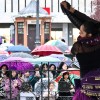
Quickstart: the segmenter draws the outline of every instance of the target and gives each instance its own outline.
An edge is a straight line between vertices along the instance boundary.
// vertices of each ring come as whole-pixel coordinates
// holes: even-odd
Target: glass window
[[[22,22],[18,22],[18,34],[24,34],[24,23]]]
[[[22,22],[18,22],[18,44],[22,44],[23,46],[24,42],[24,23]]]
[[[50,34],[50,22],[45,22],[44,25],[44,34]]]

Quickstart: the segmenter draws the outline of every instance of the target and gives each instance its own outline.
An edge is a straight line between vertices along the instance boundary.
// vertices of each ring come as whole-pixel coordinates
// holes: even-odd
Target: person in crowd
[[[57,73],[57,77],[62,71],[67,71],[68,69],[68,67],[66,63],[65,62],[66,60],[65,57],[59,65],[57,71],[58,69]]]
[[[31,92],[32,90],[32,86],[30,82],[30,78],[31,74],[30,71],[25,71],[23,74],[21,79],[23,80],[21,90],[23,92]]]
[[[28,82],[29,81],[30,73],[31,72],[27,71],[23,73],[22,78],[24,81],[24,82]]]
[[[9,74],[8,70],[8,66],[5,64],[3,64],[0,68],[0,77],[3,78],[8,72]]]
[[[81,78],[84,78],[89,72],[97,70],[100,68],[100,58],[99,60],[100,54],[100,22],[95,20],[84,14],[80,12],[75,9],[66,1],[62,1],[61,4],[61,8],[63,13],[67,15],[71,22],[80,30],[79,35],[79,37],[78,37],[76,42],[74,43],[72,48],[71,51],[73,55],[75,55],[78,61],[80,66],[80,70]],[[82,83],[80,82],[78,83],[81,83],[77,86],[81,86],[78,88],[80,88],[78,92],[77,91],[76,89],[76,93],[80,95],[82,97],[84,98],[80,98],[80,100],[94,100],[91,95],[86,94],[80,90],[83,88],[80,84]],[[100,76],[100,73],[98,73],[98,76]],[[91,84],[92,83],[88,84],[91,85]],[[94,91],[96,90],[91,90]],[[96,94],[95,97],[97,96]],[[79,97],[78,95],[77,98]],[[88,77],[90,77],[89,75]],[[74,98],[73,100],[75,100]],[[84,93],[84,96],[83,95]]]
[[[66,71],[68,71],[68,67],[66,63],[65,62],[66,60],[65,57],[59,65],[57,71],[58,69],[57,73],[57,77],[55,79],[56,82],[59,82],[62,77],[63,73]]]
[[[53,75],[51,71],[48,72],[49,67],[48,64],[44,64],[46,63],[42,64],[41,68],[41,72],[42,78],[49,78],[47,77],[52,78],[53,78]]]
[[[5,92],[3,88],[4,84],[2,84],[4,79],[9,76],[8,67],[7,65],[3,64],[0,68],[0,99],[5,99],[6,96]]]
[[[44,89],[43,96],[44,99],[42,100],[48,100],[49,97],[49,100],[56,100],[57,96],[58,89],[58,85],[53,81],[52,80],[49,84],[47,89],[45,91]]]
[[[57,73],[56,72],[56,66],[53,64],[48,65],[50,66],[49,69],[53,75],[53,78],[55,78]]]
[[[40,75],[40,67],[37,63],[35,66],[34,72],[34,76],[38,78],[38,80],[41,76]]]
[[[22,75],[23,77],[23,73],[20,71],[18,71],[18,77],[21,81],[23,84],[24,81]]]
[[[38,64],[37,63],[34,67],[36,68],[34,68],[34,72],[29,78],[29,82],[32,86],[32,90],[34,91],[34,87],[36,82],[41,78],[40,72],[40,68]]]
[[[20,79],[18,79],[18,75],[16,71],[14,70],[12,70],[11,73],[11,77],[7,77],[4,79],[2,84],[4,84],[3,88],[6,94],[6,100],[19,100],[19,93],[22,83]]]
[[[58,87],[59,95],[59,100],[63,97],[61,96],[65,96],[65,97],[73,95],[71,93],[75,92],[74,91],[74,87],[69,77],[69,72],[67,71],[63,73],[63,77],[61,79],[58,83]],[[67,100],[69,100],[68,98]]]

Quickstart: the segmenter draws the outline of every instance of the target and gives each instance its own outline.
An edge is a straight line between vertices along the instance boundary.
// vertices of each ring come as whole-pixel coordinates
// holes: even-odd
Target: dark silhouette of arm
[[[61,5],[62,12],[67,15],[70,21],[79,29],[80,29],[80,26],[86,21],[92,21],[94,23],[98,23],[100,26],[100,22],[97,21],[91,18],[85,14],[82,13],[76,10],[75,9],[74,13],[71,13],[70,11],[63,7],[63,5]]]

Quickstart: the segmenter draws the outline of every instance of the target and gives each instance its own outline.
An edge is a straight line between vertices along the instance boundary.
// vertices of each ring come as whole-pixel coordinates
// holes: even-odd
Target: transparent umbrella
[[[28,58],[32,58],[34,57],[30,54],[22,52],[18,52],[10,54],[9,58],[10,57],[15,57]]]
[[[50,45],[55,46],[61,50],[62,52],[66,52],[64,51],[68,49],[68,45],[60,40],[51,40],[46,43],[44,44],[46,45]]]

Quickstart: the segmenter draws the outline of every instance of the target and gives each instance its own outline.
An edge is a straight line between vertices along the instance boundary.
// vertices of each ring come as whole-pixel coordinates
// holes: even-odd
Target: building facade
[[[52,16],[51,23],[51,35],[53,39],[61,39],[61,38],[65,39],[66,42],[69,46],[73,44],[74,40],[75,41],[78,34],[78,30],[75,27],[69,20],[66,16],[66,15],[63,14],[60,7],[60,2],[64,0],[39,0],[39,3],[40,7],[45,8],[49,8],[50,10],[50,15]],[[11,34],[15,34],[15,30],[10,26],[14,25],[14,20],[15,22],[14,16],[18,15],[18,11],[19,12],[23,9],[29,4],[31,0],[0,0],[0,33],[1,37],[2,35],[6,37],[7,41],[10,41],[13,35]],[[93,10],[94,9],[92,5],[92,0],[66,0],[71,3],[73,7],[82,12],[88,14],[86,15],[90,15],[90,14]],[[9,36],[5,34],[10,34],[10,37],[7,37]],[[35,7],[34,9],[36,9]]]

